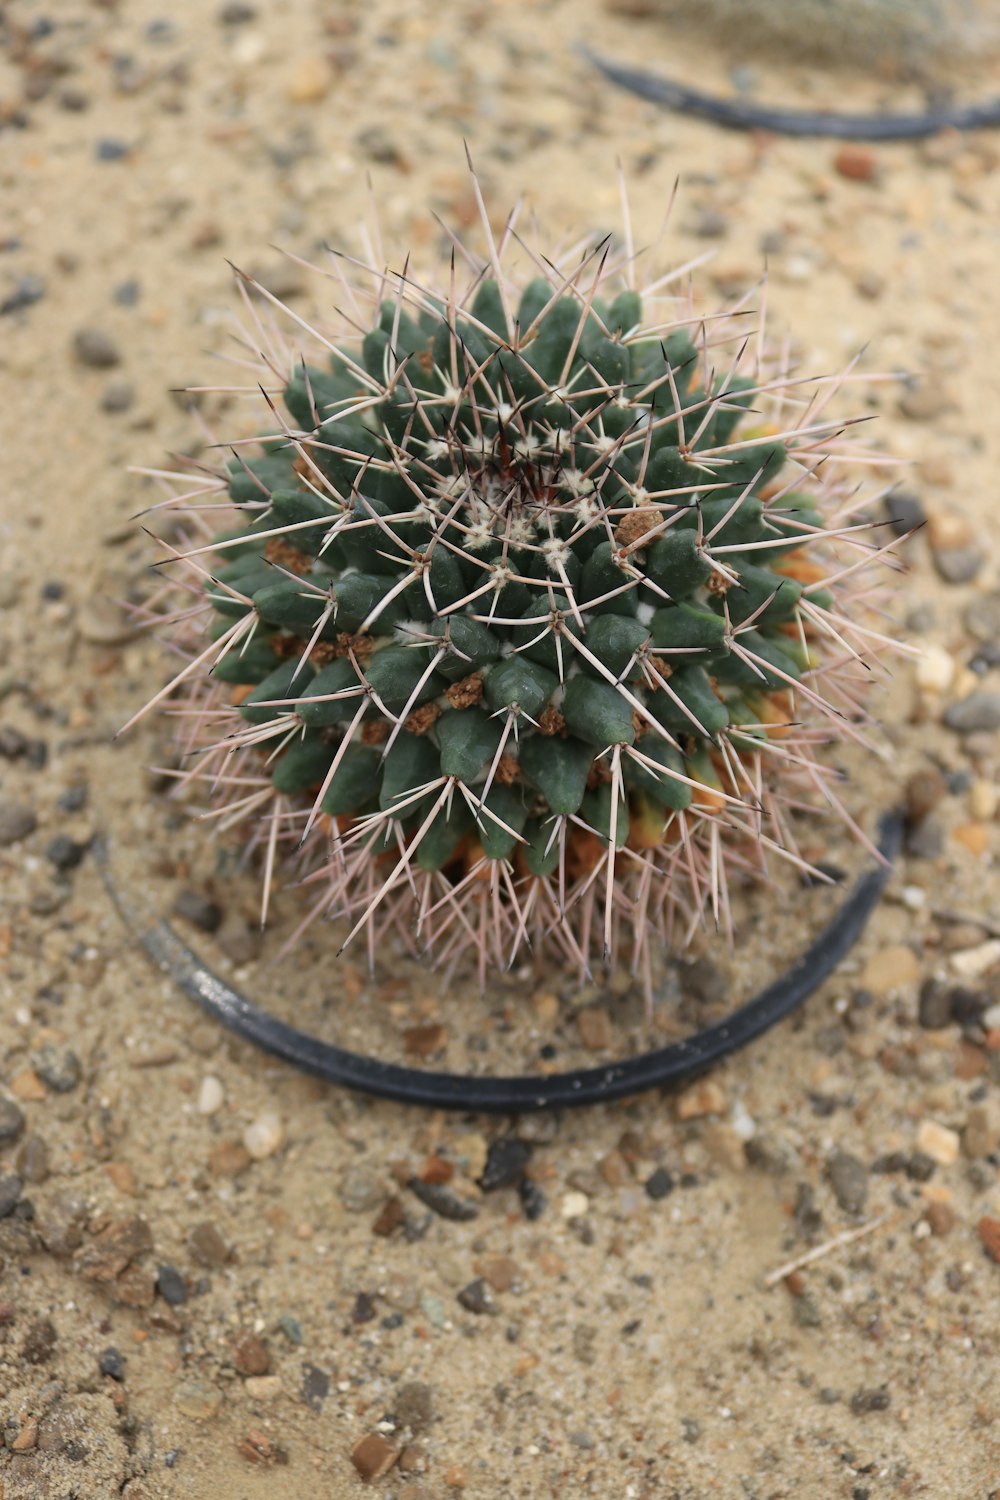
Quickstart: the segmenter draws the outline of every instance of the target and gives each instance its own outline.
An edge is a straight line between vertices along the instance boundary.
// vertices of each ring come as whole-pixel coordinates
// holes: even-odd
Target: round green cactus
[[[291,844],[316,888],[306,916],[332,915],[348,940],[366,928],[371,948],[388,926],[437,959],[475,948],[481,964],[509,965],[525,947],[551,951],[585,974],[595,958],[621,951],[643,969],[657,944],[681,940],[706,908],[723,909],[731,870],[762,869],[768,850],[795,854],[788,813],[815,795],[837,802],[815,745],[856,718],[864,626],[837,603],[870,553],[844,520],[849,495],[826,448],[839,429],[763,362],[742,318],[703,318],[659,289],[640,295],[633,259],[602,244],[569,269],[550,269],[517,283],[497,249],[442,293],[402,276],[377,275],[369,331],[298,341],[278,353],[268,330],[268,384],[279,374],[284,416],[205,487],[211,509],[193,508],[202,533],[226,490],[238,524],[189,550],[205,605],[182,616],[190,662],[177,680],[202,711],[185,710],[194,777],[267,849],[268,884],[277,852]]]

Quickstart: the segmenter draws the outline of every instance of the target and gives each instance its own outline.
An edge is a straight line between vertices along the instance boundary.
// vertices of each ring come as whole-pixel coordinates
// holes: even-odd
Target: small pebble
[[[337,1191],[341,1202],[350,1212],[362,1213],[371,1211],[383,1202],[385,1195],[385,1189],[381,1179],[374,1173],[364,1167],[350,1167],[344,1173],[340,1180]]]
[[[24,1127],[24,1116],[23,1112],[15,1101],[0,1093],[0,1144],[6,1144],[16,1139]]]
[[[108,382],[101,395],[99,404],[102,411],[112,414],[126,411],[130,409],[134,402],[135,396],[135,388],[132,382],[122,377]]]
[[[98,329],[88,328],[77,331],[73,341],[74,352],[79,362],[90,368],[101,369],[110,368],[119,364],[121,357],[118,346],[111,336]]]
[[[975,599],[967,605],[963,615],[963,622],[968,632],[979,642],[990,645],[1000,641],[1000,594],[990,594]]]
[[[45,283],[39,276],[28,274],[19,278],[15,285],[13,292],[9,293],[0,303],[0,316],[6,316],[25,309],[41,299],[45,293]]]
[[[127,143],[115,138],[103,138],[96,143],[94,153],[97,160],[103,162],[118,162],[129,156],[131,149]]]
[[[222,1108],[224,1101],[224,1090],[221,1081],[213,1075],[208,1075],[202,1081],[198,1095],[197,1108],[199,1113],[205,1116],[211,1116],[215,1114]]]
[[[333,72],[328,62],[318,53],[309,53],[301,58],[293,67],[286,86],[286,96],[292,104],[309,104],[318,102],[325,97],[333,81]]]
[[[34,1054],[32,1059],[34,1070],[46,1085],[58,1093],[68,1093],[77,1087],[82,1077],[82,1066],[76,1053],[70,1049],[65,1049],[47,1043]]]
[[[372,1483],[387,1474],[399,1458],[400,1448],[378,1433],[371,1432],[356,1441],[351,1451],[351,1460],[362,1481],[366,1483]]]
[[[79,635],[87,644],[109,647],[125,644],[139,635],[139,624],[112,598],[100,595],[94,595],[83,602],[76,616],[75,625]]]
[[[324,1402],[329,1392],[330,1382],[330,1376],[324,1371],[310,1364],[304,1364],[303,1369],[301,1392],[302,1400],[312,1410],[317,1413],[321,1411]]]
[[[141,293],[141,283],[134,278],[128,278],[114,287],[112,294],[113,301],[118,305],[125,307],[133,307],[138,303]]]
[[[188,1243],[192,1254],[197,1262],[204,1267],[213,1268],[223,1265],[229,1257],[229,1251],[217,1227],[210,1222],[206,1221],[193,1227],[188,1237]]]
[[[918,1003],[918,1014],[919,1024],[926,1029],[939,1030],[949,1025],[952,1019],[952,1010],[951,993],[947,986],[937,979],[929,978],[921,986]]]
[[[960,701],[950,706],[943,715],[944,725],[963,735],[979,731],[992,731],[1000,728],[1000,692],[976,690]]]
[[[220,906],[202,893],[186,887],[176,897],[173,907],[174,914],[188,921],[206,933],[214,933],[219,927],[223,918],[223,912]]]
[[[85,808],[88,797],[88,788],[86,784],[76,784],[66,789],[57,800],[57,807],[61,812],[74,813],[81,811]]]
[[[940,694],[946,692],[952,682],[955,672],[955,663],[950,653],[941,647],[932,645],[924,648],[917,660],[916,669],[916,679],[920,688],[926,691]]]
[[[849,144],[841,147],[836,153],[834,159],[834,168],[840,176],[851,181],[872,182],[878,174],[878,164],[876,155],[870,148],[860,145]]]
[[[644,1184],[646,1194],[653,1201],[661,1201],[672,1193],[676,1185],[673,1175],[663,1166],[656,1168]]]
[[[235,1335],[233,1346],[233,1364],[239,1374],[246,1376],[266,1376],[270,1369],[270,1356],[264,1343],[252,1330],[242,1329]]]
[[[41,1137],[34,1133],[29,1133],[21,1143],[15,1156],[15,1168],[22,1181],[34,1185],[39,1185],[45,1182],[49,1175],[49,1158],[47,1145]]]
[[[219,8],[217,19],[221,25],[233,26],[245,24],[255,19],[257,12],[256,7],[245,0],[229,0]]]
[[[22,1180],[14,1174],[2,1174],[0,1178],[0,1221],[11,1214],[19,1200],[22,1188]]]
[[[922,502],[918,496],[910,492],[899,490],[891,493],[883,502],[883,510],[891,530],[897,536],[903,536],[923,525],[926,520],[926,515]]]
[[[516,1185],[523,1176],[531,1156],[532,1148],[530,1143],[513,1136],[504,1136],[490,1143],[485,1166],[478,1184],[482,1191],[488,1193],[502,1188]]]
[[[918,1128],[916,1135],[916,1148],[940,1166],[951,1166],[957,1161],[960,1147],[960,1137],[956,1132],[933,1120],[923,1120]]]
[[[699,1079],[677,1096],[675,1103],[675,1112],[678,1120],[684,1122],[712,1115],[720,1115],[726,1113],[728,1106],[727,1098],[721,1086],[711,1078]]]
[[[29,740],[22,732],[11,725],[2,725],[0,729],[0,758],[13,761],[27,754],[29,744]]]
[[[434,1400],[432,1387],[424,1382],[412,1381],[400,1386],[393,1403],[393,1414],[400,1425],[408,1428],[415,1433],[424,1431],[431,1425],[434,1415]]]
[[[209,1421],[219,1414],[223,1403],[222,1393],[213,1386],[202,1380],[189,1380],[183,1382],[176,1387],[174,1394],[174,1403],[181,1414],[194,1421]]]
[[[440,1217],[455,1222],[467,1222],[477,1218],[480,1208],[475,1202],[461,1196],[445,1184],[426,1183],[417,1177],[411,1177],[408,1182],[409,1189],[429,1208]]]
[[[0,801],[0,847],[6,847],[30,836],[37,827],[37,817],[33,810],[25,805],[8,801]]]
[[[261,1115],[244,1130],[242,1139],[246,1149],[254,1160],[263,1160],[275,1154],[285,1142],[285,1131],[281,1120],[274,1112],[268,1112]]]
[[[100,1354],[98,1362],[100,1373],[118,1382],[124,1381],[125,1375],[125,1359],[118,1349],[112,1346],[107,1348]]]
[[[186,1301],[187,1291],[185,1280],[180,1271],[171,1264],[163,1264],[158,1267],[156,1275],[156,1289],[166,1302],[171,1306],[180,1306]]]
[[[464,1309],[478,1315],[482,1315],[495,1311],[496,1306],[491,1290],[483,1278],[477,1278],[460,1290],[457,1295],[458,1302]]]
[[[836,1201],[844,1212],[857,1215],[863,1211],[868,1196],[868,1170],[860,1160],[848,1152],[838,1150],[829,1159],[826,1169],[827,1176]]]
[[[64,873],[75,869],[82,861],[87,851],[88,845],[77,841],[65,834],[57,834],[46,845],[45,856],[56,869]]]
[[[571,1191],[562,1197],[559,1207],[561,1217],[565,1220],[569,1220],[583,1217],[589,1211],[590,1201],[587,1195],[580,1191]]]

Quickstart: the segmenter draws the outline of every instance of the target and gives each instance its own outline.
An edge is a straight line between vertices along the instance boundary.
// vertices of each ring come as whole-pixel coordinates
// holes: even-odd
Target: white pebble
[[[995,966],[1000,965],[1000,939],[994,939],[971,948],[950,954],[950,967],[961,978],[972,980],[982,978]]]
[[[197,1105],[198,1112],[203,1115],[210,1116],[218,1112],[224,1101],[224,1091],[223,1086],[219,1079],[212,1075],[208,1075],[203,1080],[200,1088]]]
[[[562,1218],[566,1220],[583,1217],[588,1211],[590,1204],[589,1199],[586,1194],[579,1190],[575,1190],[564,1194],[560,1204],[560,1213]]]
[[[901,897],[903,904],[910,910],[919,910],[925,906],[927,898],[926,891],[921,887],[914,885],[907,885],[902,888]]]
[[[742,1100],[737,1099],[731,1107],[730,1116],[730,1124],[731,1128],[740,1141],[745,1143],[753,1138],[756,1132],[756,1122],[750,1114]]]
[[[940,646],[932,645],[924,649],[917,661],[916,676],[918,684],[922,690],[938,693],[946,692],[954,678],[955,664],[951,655]]]
[[[284,1128],[279,1117],[273,1113],[264,1113],[253,1122],[243,1131],[243,1143],[252,1158],[262,1160],[277,1152],[285,1141]]]
[[[919,1126],[916,1136],[916,1147],[941,1166],[951,1166],[957,1161],[960,1147],[960,1137],[956,1132],[934,1120],[925,1120]]]

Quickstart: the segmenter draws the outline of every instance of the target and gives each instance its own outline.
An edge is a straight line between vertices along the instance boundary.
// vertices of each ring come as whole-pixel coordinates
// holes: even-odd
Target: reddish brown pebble
[[[956,1215],[954,1210],[949,1204],[939,1201],[933,1201],[928,1204],[925,1217],[933,1234],[938,1237],[943,1237],[950,1233],[956,1222]]]
[[[948,785],[942,773],[936,769],[925,769],[917,772],[910,776],[905,785],[905,797],[907,812],[911,822],[918,823],[928,816],[948,794]]]
[[[262,1376],[267,1374],[270,1368],[270,1358],[266,1347],[260,1338],[249,1329],[241,1329],[235,1336],[233,1347],[233,1363],[237,1371],[243,1376]]]
[[[368,1484],[383,1477],[394,1465],[399,1455],[400,1450],[379,1433],[369,1433],[358,1440],[351,1452],[351,1460],[361,1479]]]
[[[839,175],[848,180],[870,182],[876,177],[878,168],[876,156],[869,148],[856,145],[845,145],[838,150],[834,158],[834,166]]]
[[[405,1217],[405,1210],[401,1201],[397,1196],[391,1196],[386,1200],[372,1224],[372,1232],[382,1237],[389,1237],[403,1224]]]
[[[443,1048],[447,1039],[447,1032],[445,1027],[439,1023],[427,1023],[408,1028],[403,1035],[404,1045],[408,1054],[423,1058],[429,1057]]]
[[[446,1159],[436,1155],[427,1157],[420,1171],[421,1180],[427,1183],[441,1184],[450,1181],[454,1174],[454,1165]]]
[[[208,1159],[209,1169],[213,1175],[233,1177],[237,1176],[249,1167],[252,1159],[246,1147],[239,1141],[227,1140],[219,1143],[211,1149]]]
[[[1000,1220],[989,1216],[984,1216],[979,1221],[977,1227],[978,1233],[982,1243],[987,1252],[994,1261],[1000,1264]]]
[[[16,1315],[14,1305],[9,1299],[0,1300],[0,1327],[8,1326],[14,1322]]]
[[[802,1296],[806,1288],[806,1280],[801,1271],[796,1270],[789,1273],[784,1279],[784,1284],[791,1295],[797,1298]]]
[[[255,1429],[248,1432],[237,1446],[239,1453],[250,1463],[272,1465],[278,1462],[287,1462],[287,1455],[271,1441],[269,1437],[260,1430]]]

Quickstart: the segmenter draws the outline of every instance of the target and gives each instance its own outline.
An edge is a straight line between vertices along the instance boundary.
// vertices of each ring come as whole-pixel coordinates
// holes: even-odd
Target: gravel
[[[32,1060],[35,1071],[42,1080],[57,1093],[68,1093],[77,1087],[82,1077],[82,1066],[77,1055],[72,1049],[64,1048],[51,1044],[45,1044],[33,1056]]]
[[[0,1144],[5,1144],[17,1139],[24,1125],[24,1114],[15,1101],[6,1096],[0,1094]]]
[[[5,847],[20,841],[32,834],[37,826],[37,817],[33,809],[24,804],[7,801],[0,801],[0,847]]]
[[[86,854],[88,845],[77,841],[65,834],[57,834],[46,845],[45,856],[57,870],[64,873],[75,869],[82,861]]]
[[[74,337],[73,344],[74,354],[80,363],[90,368],[99,369],[112,368],[120,363],[121,355],[117,344],[111,336],[101,330],[93,328],[86,328],[78,331]]]
[[[984,690],[978,690],[948,708],[943,715],[943,721],[947,727],[961,734],[1000,729],[1000,693]]]
[[[868,1195],[869,1175],[868,1168],[856,1157],[847,1151],[836,1151],[827,1162],[826,1173],[835,1198],[840,1208],[846,1213],[857,1215],[863,1211]]]

